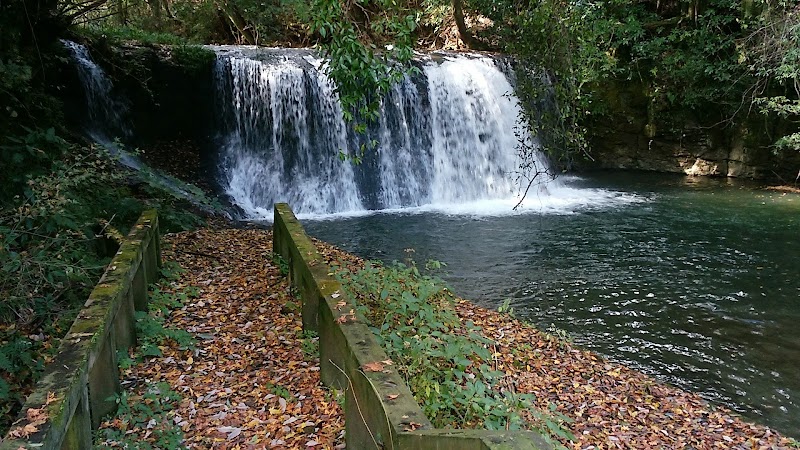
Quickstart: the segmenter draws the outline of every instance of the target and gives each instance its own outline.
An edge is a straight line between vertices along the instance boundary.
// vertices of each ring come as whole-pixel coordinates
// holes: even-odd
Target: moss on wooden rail
[[[402,377],[390,365],[378,373],[361,369],[367,364],[389,359],[366,324],[354,320],[337,320],[350,311],[339,311],[345,294],[341,285],[328,274],[330,270],[287,204],[276,204],[272,248],[288,262],[291,282],[298,290],[303,302],[303,327],[319,333],[321,376],[324,384],[346,390],[345,414],[347,448],[360,449],[438,449],[445,450],[520,449],[541,450],[553,448],[539,435],[532,432],[504,432],[480,430],[451,430],[435,429],[417,403]]]
[[[147,285],[157,279],[160,262],[160,246],[157,214],[154,209],[143,213],[122,244],[66,335],[53,361],[47,366],[33,393],[27,398],[20,416],[0,445],[0,450],[39,449],[89,449],[92,445],[92,430],[96,429],[102,418],[116,409],[116,404],[108,399],[120,391],[117,352],[126,350],[135,343],[135,327],[134,310],[147,310]]]

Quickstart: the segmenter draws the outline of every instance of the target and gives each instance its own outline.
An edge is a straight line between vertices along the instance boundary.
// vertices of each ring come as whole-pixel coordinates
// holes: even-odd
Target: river
[[[393,261],[413,256],[419,262],[434,258],[447,264],[442,276],[458,294],[486,307],[496,308],[508,298],[517,315],[544,329],[565,331],[576,344],[654,376],[659,380],[696,392],[712,402],[730,407],[745,417],[766,424],[794,437],[800,437],[800,334],[793,328],[800,323],[800,196],[763,190],[750,183],[732,180],[631,173],[604,173],[566,180],[567,187],[615,193],[629,201],[568,204],[560,209],[544,198],[539,211],[534,198],[524,214],[495,208],[486,214],[456,214],[422,210],[399,211],[303,222],[310,234],[366,258]]]

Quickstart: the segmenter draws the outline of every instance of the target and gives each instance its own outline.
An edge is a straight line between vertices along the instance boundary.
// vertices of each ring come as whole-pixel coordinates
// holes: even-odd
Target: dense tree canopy
[[[414,49],[463,48],[499,51],[513,55],[518,62],[517,94],[527,106],[547,101],[552,107],[526,110],[533,133],[540,136],[554,160],[567,167],[577,155],[588,154],[587,124],[608,112],[607,100],[597,89],[615,82],[636,86],[647,97],[648,134],[653,136],[679,111],[704,116],[704,125],[725,127],[750,114],[768,114],[790,124],[786,136],[776,136],[774,152],[796,152],[800,147],[800,136],[791,133],[800,108],[800,41],[800,6],[793,0],[598,0],[582,1],[552,0],[523,1],[509,0],[24,0],[3,3],[0,38],[0,100],[9,119],[0,124],[2,135],[11,140],[0,147],[0,160],[10,167],[38,167],[60,148],[53,134],[41,133],[57,121],[58,112],[46,90],[45,70],[48,48],[69,29],[91,35],[144,40],[317,46],[328,55],[330,75],[337,81],[346,116],[359,131],[378,113],[380,97],[409,69]],[[20,175],[5,182],[18,183],[25,178]]]
[[[571,159],[574,151],[585,151],[585,117],[603,114],[605,106],[596,93],[597,86],[611,79],[639,84],[650,99],[649,114],[654,117],[674,109],[712,111],[721,125],[744,113],[763,112],[793,119],[798,111],[798,3],[791,0],[593,0],[589,1],[543,0],[532,1],[498,0],[28,0],[4,4],[4,25],[0,43],[10,77],[4,78],[5,91],[14,91],[27,77],[25,69],[17,70],[10,49],[16,42],[24,46],[60,33],[70,24],[100,29],[109,34],[143,36],[132,32],[169,33],[196,42],[220,42],[271,45],[317,45],[328,54],[330,75],[337,81],[348,117],[368,119],[376,113],[379,99],[407,68],[415,48],[455,47],[502,51],[516,56],[526,70],[520,72],[519,93],[527,102],[542,101],[544,89],[555,94],[557,108],[550,117],[537,117],[533,126],[558,131],[551,147],[571,152],[556,156]],[[797,149],[798,137],[793,134],[779,141],[779,149]],[[18,18],[31,17],[30,25]]]

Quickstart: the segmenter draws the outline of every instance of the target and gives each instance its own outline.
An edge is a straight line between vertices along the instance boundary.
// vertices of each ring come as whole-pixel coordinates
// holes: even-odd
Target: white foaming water
[[[126,119],[128,108],[126,104],[117,97],[112,95],[113,84],[102,69],[92,59],[88,50],[84,45],[68,40],[61,40],[62,44],[69,50],[77,67],[79,77],[84,87],[88,114],[88,122],[85,130],[94,140],[110,148],[112,152],[118,150],[114,144],[116,138],[125,140],[131,137],[132,133]]]
[[[447,58],[442,64],[429,64],[425,66],[430,102],[433,173],[431,203],[438,204],[460,203],[507,198],[514,195],[513,173],[519,166],[515,149],[518,141],[513,132],[520,108],[515,97],[508,96],[514,90],[503,73],[495,66],[493,60],[486,58],[461,58]]]
[[[316,211],[337,212],[362,210],[363,206],[355,194],[357,190],[351,164],[344,164],[336,158],[339,150],[347,147],[345,125],[332,84],[324,77],[307,78],[308,63],[302,60],[279,60],[269,65],[249,58],[232,57],[217,62],[217,80],[225,83],[221,90],[224,115],[229,130],[224,143],[223,166],[228,179],[227,193],[250,215],[258,216],[271,209],[278,197],[272,199],[271,195],[278,195],[291,200],[293,207],[300,211]],[[317,157],[327,152],[328,157]]]
[[[577,188],[561,185],[547,192],[538,192],[525,198],[520,206],[518,197],[457,203],[432,203],[416,207],[390,208],[374,211],[366,210],[328,214],[302,213],[296,215],[300,220],[334,220],[342,218],[359,217],[377,214],[417,214],[434,213],[454,216],[487,217],[498,217],[539,214],[569,215],[587,211],[626,206],[649,201],[646,197],[634,194],[593,188]],[[264,210],[263,220],[268,221],[272,219],[265,214],[272,212]]]
[[[273,204],[287,201],[301,218],[318,218],[363,215],[377,211],[408,213],[434,211],[450,214],[497,215],[531,213],[568,213],[578,209],[626,203],[636,200],[609,191],[571,188],[558,180],[534,184],[518,209],[520,186],[515,182],[519,167],[516,128],[520,110],[512,85],[494,59],[477,55],[439,55],[418,57],[416,62],[422,74],[408,77],[393,87],[382,102],[380,119],[369,126],[366,135],[356,135],[344,120],[334,85],[321,68],[323,62],[307,50],[265,49],[220,46],[213,47],[218,54],[216,74],[221,131],[223,184],[231,198],[252,219],[271,220]],[[360,165],[341,161],[339,155],[374,139],[379,143],[375,150],[367,150]],[[548,168],[543,157],[535,161],[538,168]]]

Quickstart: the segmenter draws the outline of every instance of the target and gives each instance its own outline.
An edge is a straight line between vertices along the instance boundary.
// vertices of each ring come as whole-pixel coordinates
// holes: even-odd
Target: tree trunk
[[[160,23],[162,11],[162,5],[160,0],[147,0],[147,2],[160,29]]]
[[[253,45],[257,45],[257,40],[254,35],[248,24],[235,5],[231,5],[226,2],[218,2],[218,8],[225,12],[231,23],[240,34],[247,44]]]
[[[473,37],[467,28],[463,11],[463,0],[453,0],[454,17],[459,34],[462,41],[468,48],[476,50],[484,50],[488,47],[483,43]]]
[[[122,26],[128,26],[128,9],[127,0],[117,0],[115,5],[116,7],[116,15],[117,23]]]

